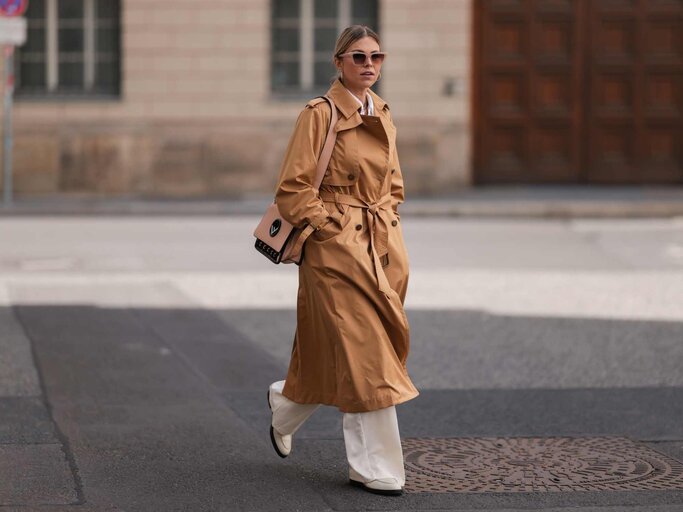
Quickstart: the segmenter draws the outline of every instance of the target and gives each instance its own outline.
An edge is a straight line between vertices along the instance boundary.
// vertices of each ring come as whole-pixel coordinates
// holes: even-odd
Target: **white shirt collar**
[[[358,102],[361,107],[360,113],[364,115],[374,115],[374,106],[373,102],[372,97],[369,93],[365,93],[368,99],[368,107],[366,113],[363,102],[354,94],[347,88],[346,89],[353,98]]]

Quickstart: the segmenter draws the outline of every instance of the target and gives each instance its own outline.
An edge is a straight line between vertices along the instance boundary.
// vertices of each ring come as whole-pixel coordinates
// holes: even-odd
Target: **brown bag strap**
[[[318,190],[322,182],[326,169],[327,169],[336,140],[336,133],[335,128],[338,118],[336,106],[331,98],[325,95],[323,97],[329,102],[331,109],[331,119],[329,128],[325,142],[318,161],[316,177],[314,184],[314,189]]]

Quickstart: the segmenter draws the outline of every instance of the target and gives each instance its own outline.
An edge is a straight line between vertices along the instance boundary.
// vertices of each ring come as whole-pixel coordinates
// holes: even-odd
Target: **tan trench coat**
[[[322,149],[331,118],[330,104],[321,98],[311,100],[299,115],[282,164],[275,197],[284,218],[295,226],[310,224],[316,229],[305,242],[303,260],[299,268],[299,285],[297,301],[297,327],[283,395],[297,403],[317,403],[335,406],[342,412],[363,412],[383,408],[410,400],[419,394],[407,373],[406,362],[409,351],[409,325],[403,308],[408,282],[408,259],[397,208],[404,199],[403,182],[395,144],[396,132],[388,105],[371,90],[375,116],[361,116],[359,105],[338,78],[327,92],[339,110],[336,144],[318,196],[312,186],[315,176],[317,159]]]

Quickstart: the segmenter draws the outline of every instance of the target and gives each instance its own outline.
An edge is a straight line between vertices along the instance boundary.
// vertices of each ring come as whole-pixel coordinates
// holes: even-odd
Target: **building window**
[[[120,0],[31,0],[26,14],[27,22],[27,39],[25,44],[18,49],[16,63],[16,95],[20,97],[69,99],[73,98],[118,96],[120,89]]]
[[[323,93],[330,87],[330,80],[337,74],[331,59],[337,37],[343,29],[352,24],[362,24],[368,26],[377,32],[378,9],[376,0],[271,0],[272,25],[271,30],[271,88],[274,93],[298,95]]]

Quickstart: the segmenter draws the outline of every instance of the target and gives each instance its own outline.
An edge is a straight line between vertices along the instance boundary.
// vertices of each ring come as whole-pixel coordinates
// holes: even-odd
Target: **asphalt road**
[[[255,252],[251,235],[257,216],[135,217],[22,217],[0,219],[0,510],[100,511],[243,510],[484,510],[683,511],[683,483],[657,489],[560,492],[415,492],[396,498],[374,496],[348,486],[340,412],[323,406],[295,436],[293,454],[284,461],[274,454],[268,436],[269,414],[263,391],[286,372],[295,322],[296,267],[272,265]],[[401,217],[412,269],[406,307],[412,334],[408,367],[421,396],[397,408],[402,438],[601,436],[625,436],[683,462],[683,219],[593,220],[513,220]]]

